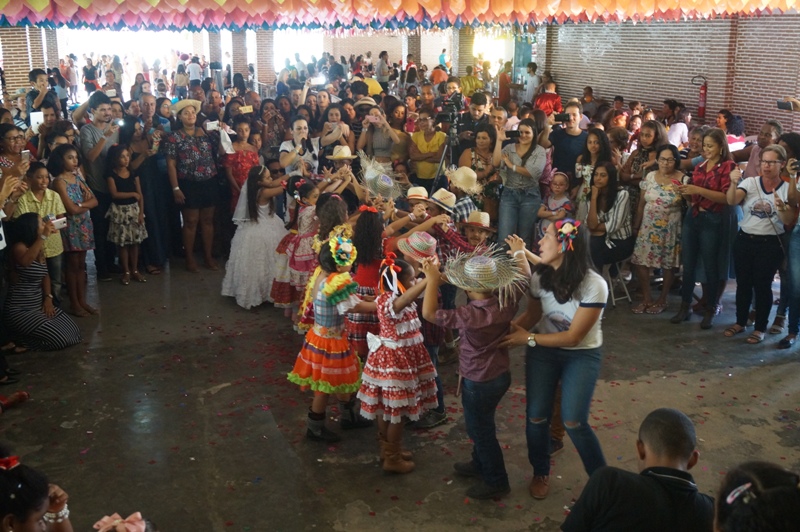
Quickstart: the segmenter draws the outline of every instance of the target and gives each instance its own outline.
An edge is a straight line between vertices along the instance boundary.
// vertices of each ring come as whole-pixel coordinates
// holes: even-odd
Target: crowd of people
[[[656,529],[710,530],[715,503],[699,494],[688,471],[697,461],[695,430],[682,412],[658,409],[643,422],[636,446],[644,466],[640,477],[607,467],[602,448],[589,423],[590,404],[603,359],[602,315],[611,289],[603,276],[621,277],[632,268],[641,290],[632,313],[662,314],[672,287],[681,282],[681,307],[670,322],[679,324],[700,312],[704,329],[711,329],[727,279],[736,278],[736,322],[722,333],[731,338],[754,325],[748,344],[788,330],[778,347],[792,347],[800,327],[800,261],[792,252],[799,246],[797,177],[800,136],[769,119],[754,142],[746,143],[742,119],[722,109],[714,127],[692,125],[691,113],[671,99],[657,112],[619,97],[605,104],[587,87],[582,98],[562,102],[553,76],[530,63],[526,84],[511,84],[509,61],[495,78],[480,60],[461,78],[450,74],[446,49],[429,74],[407,57],[401,68],[382,51],[373,66],[370,53],[351,62],[325,53],[320,60],[289,62],[278,77],[276,98],[261,99],[238,75],[222,93],[197,57],[180,58],[174,80],[137,78],[127,99],[113,67],[83,71],[88,99],[61,118],[68,100],[50,82],[57,74],[34,68],[22,107],[0,110],[0,202],[3,206],[0,258],[8,263],[0,343],[5,354],[66,348],[82,341],[76,321],[101,312],[86,302],[87,252],[93,250],[98,281],[141,284],[182,258],[188,272],[198,272],[197,247],[208,270],[219,270],[218,257],[227,258],[221,292],[246,309],[268,303],[284,310],[289,326],[305,336],[288,380],[314,393],[307,415],[307,439],[335,443],[341,436],[326,424],[329,395],[337,396],[342,430],[377,426],[383,470],[404,475],[415,469],[412,453],[402,447],[404,426],[424,431],[447,422],[439,367],[458,361],[466,430],[474,445],[470,459],[454,464],[455,473],[480,480],[466,491],[471,498],[488,499],[508,495],[510,486],[495,428],[494,411],[510,386],[509,348],[525,346],[526,438],[533,477],[528,491],[538,500],[549,494],[551,460],[568,433],[591,480],[563,529],[626,528],[619,523],[657,523]],[[768,464],[744,464],[729,474],[716,501],[716,530],[783,530],[758,521],[796,518],[791,505],[768,515],[756,506],[798,499],[797,476]],[[4,501],[0,515],[12,531],[47,515],[66,528],[64,493],[7,454],[0,462],[0,481],[30,489],[26,504]],[[19,383],[19,373],[0,356],[0,386]],[[771,328],[772,280],[781,272],[781,301]],[[635,494],[651,512],[625,512],[627,494]],[[651,278],[662,278],[659,297],[651,296]],[[702,283],[703,297],[692,307],[696,280]],[[17,394],[1,404],[11,406],[28,398]],[[620,488],[602,497],[609,483]]]

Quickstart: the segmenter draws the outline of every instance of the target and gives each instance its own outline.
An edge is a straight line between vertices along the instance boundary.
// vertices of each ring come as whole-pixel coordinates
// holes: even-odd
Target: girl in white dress
[[[275,250],[287,232],[281,219],[275,214],[274,199],[283,192],[280,179],[273,180],[267,167],[263,166],[254,166],[249,172],[247,180],[243,187],[232,219],[238,226],[231,245],[231,251],[222,285],[222,296],[235,297],[237,305],[247,309],[260,305],[266,301],[271,301],[270,294],[276,270]]]

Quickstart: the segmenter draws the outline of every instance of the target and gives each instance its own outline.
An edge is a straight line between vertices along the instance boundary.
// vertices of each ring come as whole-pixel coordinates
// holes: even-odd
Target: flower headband
[[[10,456],[5,458],[0,459],[0,470],[10,470],[20,465],[19,456]]]
[[[396,254],[391,252],[389,252],[381,263],[380,269],[381,269],[380,289],[381,293],[389,291],[396,295],[402,294],[405,292],[405,288],[402,283],[399,282],[397,274],[401,271],[401,268],[395,264]]]
[[[558,241],[561,245],[559,253],[563,253],[566,251],[574,251],[573,241],[577,236],[581,222],[570,218],[564,218],[566,219],[556,221],[555,224],[556,234]]]
[[[136,512],[124,519],[116,513],[110,516],[105,516],[93,525],[93,528],[101,532],[145,532],[147,526],[140,512]]]
[[[353,264],[357,256],[357,250],[350,239],[339,236],[330,238],[329,244],[332,255],[335,262],[338,266],[349,266]]]

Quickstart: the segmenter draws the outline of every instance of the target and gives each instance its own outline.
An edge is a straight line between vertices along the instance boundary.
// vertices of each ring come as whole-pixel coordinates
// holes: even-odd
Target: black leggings
[[[608,247],[605,240],[605,235],[599,236],[592,235],[590,239],[590,251],[591,257],[596,269],[601,273],[605,265],[612,265],[611,272],[612,276],[616,276],[616,263],[624,260],[631,256],[633,252],[635,241],[635,237],[631,236],[626,239],[618,240],[610,239],[614,247]]]
[[[737,285],[736,290],[736,309],[737,325],[746,326],[754,292],[755,294],[755,330],[762,332],[766,331],[773,300],[772,287],[774,276],[784,257],[779,238],[775,235],[752,235],[739,231],[734,243],[733,254]]]

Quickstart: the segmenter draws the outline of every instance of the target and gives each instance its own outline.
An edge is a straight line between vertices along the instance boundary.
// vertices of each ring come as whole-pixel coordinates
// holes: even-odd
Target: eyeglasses
[[[666,164],[673,163],[677,160],[674,158],[658,158],[658,162]]]
[[[770,166],[772,165],[781,164],[782,162],[783,161],[775,160],[763,160],[764,159],[760,160],[760,162],[762,165],[766,165]]]
[[[5,140],[12,142],[20,140],[24,140],[24,136],[22,135],[16,135],[18,136],[5,137],[4,136]]]

